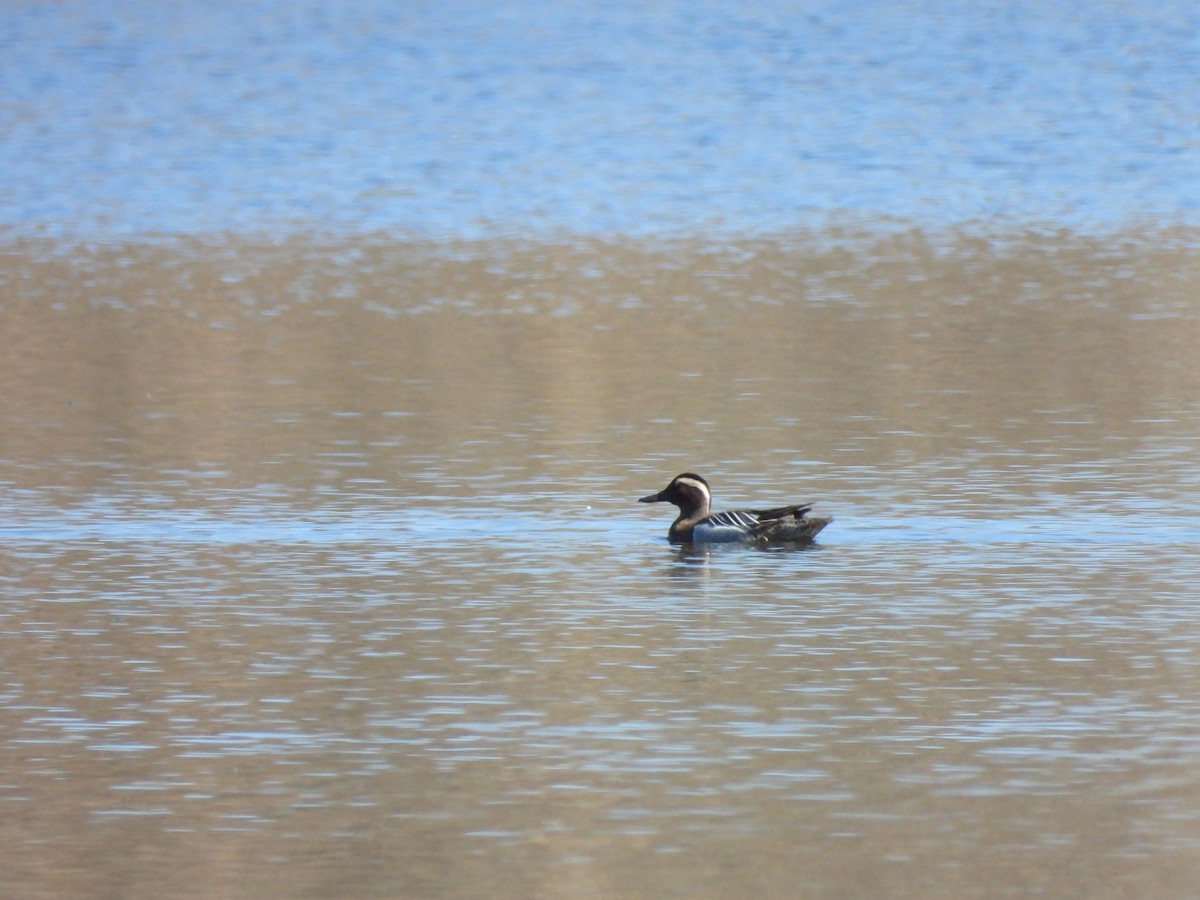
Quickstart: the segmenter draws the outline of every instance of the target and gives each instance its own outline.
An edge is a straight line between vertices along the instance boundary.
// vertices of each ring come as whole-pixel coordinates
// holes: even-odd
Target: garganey
[[[680,509],[679,515],[669,528],[668,537],[672,544],[728,543],[739,542],[759,545],[778,544],[809,544],[832,518],[806,518],[812,504],[800,504],[760,510],[741,510],[710,513],[711,491],[706,479],[693,473],[684,473],[677,476],[661,492],[640,498],[639,503],[670,502]]]

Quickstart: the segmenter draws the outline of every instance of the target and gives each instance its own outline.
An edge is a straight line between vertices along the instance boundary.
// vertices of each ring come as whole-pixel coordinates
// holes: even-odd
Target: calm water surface
[[[74,249],[18,241],[6,249],[0,323],[8,352],[0,364],[0,788],[5,882],[12,896],[1029,896],[1183,896],[1200,879],[1200,515],[1200,347],[1199,260],[1186,233],[1145,240],[1025,237],[934,246],[920,236],[737,243],[393,245],[387,241],[133,244]],[[667,511],[634,502],[684,468],[708,474],[722,504],[810,499],[836,519],[810,551],[684,553],[666,543]]]

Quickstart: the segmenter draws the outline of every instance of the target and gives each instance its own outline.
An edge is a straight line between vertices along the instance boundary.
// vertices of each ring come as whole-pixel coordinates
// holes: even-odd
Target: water
[[[0,21],[0,224],[0,833],[5,897],[686,896],[1189,897],[1200,880],[1200,645],[1196,637],[1200,531],[1200,265],[1196,226],[1196,12],[1188,6],[940,6],[468,4],[62,4],[16,4]],[[670,510],[635,502],[686,469],[710,478],[719,508],[809,500],[834,521],[810,550],[691,552],[666,543]]]
[[[82,895],[702,895],[1179,896],[1196,884],[1200,830],[1200,645],[1195,636],[1199,478],[1196,258],[1188,240],[1166,234],[1140,242],[1041,236],[933,247],[920,236],[803,241],[442,245],[234,241],[82,246],[11,244],[0,319],[4,326],[0,611],[5,882],[14,896]],[[810,499],[836,519],[810,551],[682,553],[664,540],[669,514],[634,502],[684,468],[708,474],[722,506]]]
[[[359,232],[365,228],[425,237],[560,234],[760,233],[846,218],[876,223],[893,217],[939,228],[971,221],[1033,222],[1105,230],[1134,220],[1196,222],[1200,210],[1200,105],[1193,78],[1200,65],[1200,15],[1192,3],[1062,5],[1043,3],[804,3],[452,2],[122,4],[120,9],[76,1],[11,5],[0,19],[0,171],[5,172],[0,223],[15,229],[96,236],[314,229]]]

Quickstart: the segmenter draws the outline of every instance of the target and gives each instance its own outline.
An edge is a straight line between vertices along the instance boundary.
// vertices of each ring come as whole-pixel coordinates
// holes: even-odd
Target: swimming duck
[[[681,510],[668,532],[668,539],[675,544],[707,543],[800,544],[811,543],[817,534],[831,522],[832,518],[805,518],[812,506],[808,503],[761,510],[744,510],[710,513],[711,491],[706,480],[693,472],[677,475],[663,491],[638,499],[642,503],[670,502]]]

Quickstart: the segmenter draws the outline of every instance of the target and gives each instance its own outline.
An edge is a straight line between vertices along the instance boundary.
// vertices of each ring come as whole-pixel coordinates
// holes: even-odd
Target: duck
[[[679,508],[679,515],[668,529],[668,540],[674,544],[743,543],[761,546],[775,544],[799,545],[812,543],[817,534],[831,522],[832,518],[807,517],[812,504],[797,504],[768,509],[710,512],[712,494],[708,481],[691,471],[675,476],[665,489],[638,499],[641,503],[669,502]]]

